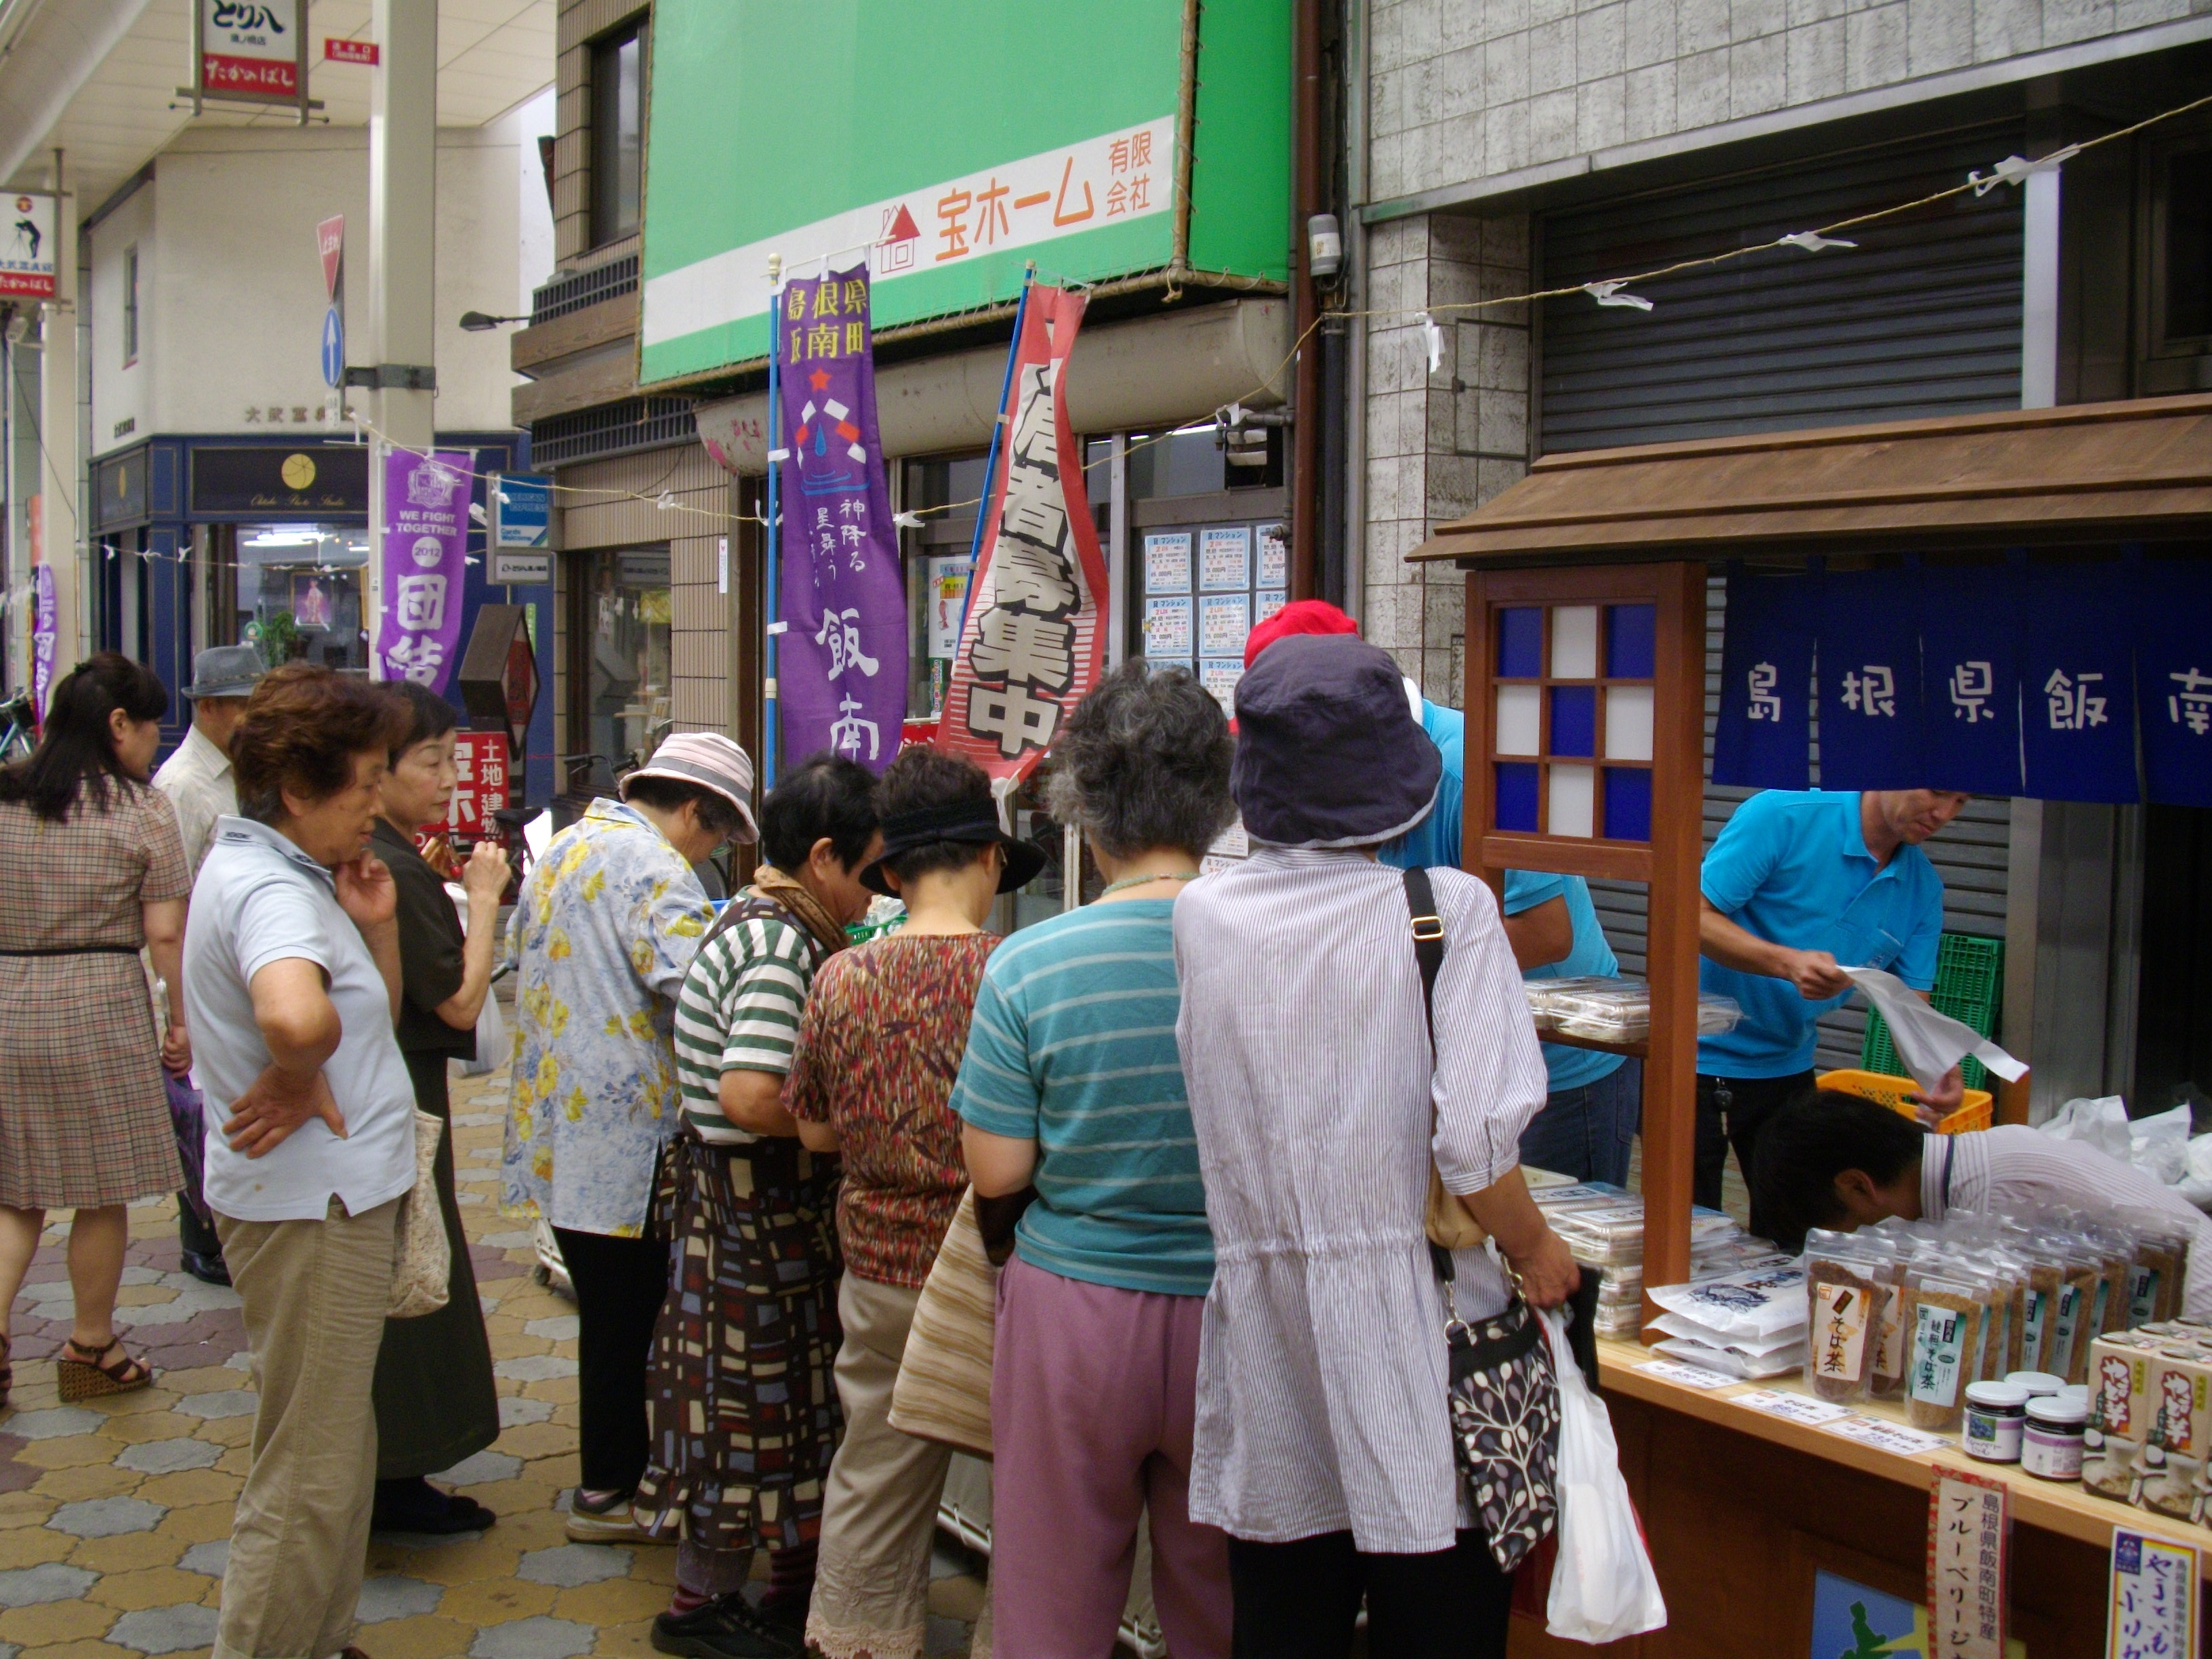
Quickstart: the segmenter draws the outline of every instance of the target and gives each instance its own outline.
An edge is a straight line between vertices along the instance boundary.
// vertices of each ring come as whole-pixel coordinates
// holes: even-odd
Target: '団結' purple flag
[[[442,696],[453,670],[464,610],[471,457],[461,451],[424,454],[398,449],[385,456],[383,517],[378,556],[382,576],[382,603],[375,647],[383,679],[410,679]]]
[[[869,274],[864,265],[785,284],[775,314],[781,440],[778,480],[782,529],[777,680],[782,753],[793,763],[826,747],[881,772],[898,750],[907,700],[908,641],[905,592],[881,454],[872,370]]]
[[[33,722],[42,725],[53,679],[58,632],[58,591],[52,566],[42,561],[33,568],[33,682],[32,685]]]

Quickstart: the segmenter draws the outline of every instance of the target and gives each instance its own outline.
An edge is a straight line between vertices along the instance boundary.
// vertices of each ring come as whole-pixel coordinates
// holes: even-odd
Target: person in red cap
[[[1580,1179],[1626,1183],[1641,1115],[1641,1061],[1584,1049],[1544,1044],[1551,1088],[1545,1107],[1522,1135],[1521,1151],[1525,1163]],[[1614,976],[1619,967],[1598,921],[1586,882],[1579,877],[1509,870],[1501,908],[1507,938],[1525,977]],[[1465,715],[1424,697],[1412,678],[1404,681],[1413,714],[1443,757],[1443,775],[1434,807],[1425,819],[1379,848],[1378,861],[1395,868],[1461,866]],[[1340,609],[1322,600],[1301,600],[1288,605],[1250,630],[1244,655],[1247,670],[1267,647],[1291,635],[1358,634],[1358,624]]]

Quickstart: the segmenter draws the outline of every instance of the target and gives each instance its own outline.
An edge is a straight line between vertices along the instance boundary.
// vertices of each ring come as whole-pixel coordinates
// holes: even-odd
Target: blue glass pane
[[[1504,678],[1534,678],[1541,675],[1541,644],[1544,614],[1540,607],[1516,607],[1498,611],[1498,677]]]
[[[1608,839],[1647,842],[1650,839],[1651,797],[1651,773],[1646,769],[1607,768],[1603,775],[1604,814],[1603,834]]]
[[[1656,607],[1649,604],[1608,605],[1605,674],[1609,678],[1653,678],[1656,658]]]
[[[1550,690],[1551,717],[1549,753],[1555,756],[1590,757],[1595,755],[1595,687],[1585,686],[1554,686]]]
[[[1534,832],[1538,829],[1538,766],[1530,763],[1495,763],[1494,766],[1496,801],[1495,823],[1498,830]]]

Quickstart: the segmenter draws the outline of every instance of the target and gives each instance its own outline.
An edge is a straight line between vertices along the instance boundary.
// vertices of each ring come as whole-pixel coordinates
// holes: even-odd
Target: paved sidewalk
[[[237,1297],[179,1273],[172,1200],[135,1208],[118,1322],[128,1346],[160,1373],[150,1389],[81,1407],[59,1406],[51,1358],[69,1333],[71,1299],[62,1255],[67,1223],[51,1228],[15,1310],[13,1411],[0,1414],[0,1659],[119,1659],[122,1655],[205,1655],[211,1643],[233,1508],[246,1465],[253,1405]],[[568,1544],[560,1509],[577,1476],[574,1307],[533,1279],[528,1230],[497,1214],[497,1167],[507,1073],[454,1082],[459,1191],[496,1365],[503,1431],[497,1443],[442,1477],[501,1516],[495,1528],[457,1540],[379,1535],[372,1544],[357,1642],[374,1659],[555,1659],[648,1653],[647,1626],[670,1595],[673,1550]],[[962,1653],[981,1587],[946,1558],[932,1597],[933,1653]]]

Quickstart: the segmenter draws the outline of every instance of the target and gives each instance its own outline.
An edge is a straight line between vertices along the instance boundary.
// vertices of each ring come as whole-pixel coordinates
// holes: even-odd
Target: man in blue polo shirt
[[[1766,791],[1741,803],[1705,856],[1701,871],[1700,990],[1735,1000],[1744,1015],[1735,1029],[1699,1041],[1694,1201],[1718,1208],[1728,1148],[1748,1175],[1760,1127],[1778,1107],[1812,1086],[1816,1020],[1844,1000],[1853,988],[1843,966],[1886,968],[1926,998],[1934,985],[1942,921],[1942,882],[1920,847],[1964,807],[1963,793],[1913,790],[1862,793]],[[1920,1097],[1939,1113],[1955,1108],[1962,1090],[1955,1067],[1939,1088]],[[1763,1218],[1754,1205],[1750,1231],[1764,1236]]]

